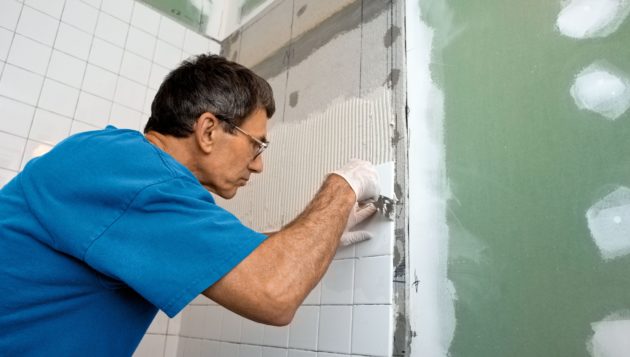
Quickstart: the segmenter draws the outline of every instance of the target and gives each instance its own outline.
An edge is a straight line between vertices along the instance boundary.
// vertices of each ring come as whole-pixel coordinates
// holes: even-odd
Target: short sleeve
[[[175,315],[199,294],[229,272],[266,239],[265,235],[256,232],[245,226],[233,215],[216,205],[211,195],[198,183],[187,177],[177,177],[147,187],[138,193],[129,206],[92,244],[86,252],[85,261],[95,269],[111,277],[121,280],[171,317]]]

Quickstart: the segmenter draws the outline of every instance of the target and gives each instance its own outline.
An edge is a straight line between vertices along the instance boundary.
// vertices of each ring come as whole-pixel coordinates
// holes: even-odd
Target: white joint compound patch
[[[608,36],[617,30],[627,16],[630,11],[630,0],[572,0],[564,2],[563,7],[557,19],[556,25],[562,34],[571,38],[582,39]]]
[[[221,206],[237,214],[245,224],[259,231],[276,231],[289,222],[304,209],[323,181],[326,174],[342,166],[351,158],[368,160],[375,164],[379,164],[394,160],[394,152],[392,144],[394,118],[391,106],[391,91],[384,87],[363,98],[337,99],[323,112],[311,114],[306,120],[298,122],[276,123],[269,131],[270,146],[264,155],[264,171],[262,175],[255,175],[249,185],[244,187],[234,199],[228,201],[217,199]]]
[[[602,61],[592,64],[580,72],[576,77],[575,82],[571,88],[570,92],[578,108],[592,111],[612,120],[616,119],[626,112],[630,106],[630,80],[627,76],[611,66]]]
[[[590,232],[604,259],[613,259],[630,253],[630,189],[626,187],[620,187],[613,192],[603,198],[598,202],[588,209],[586,215]]]
[[[594,334],[592,338],[586,345],[592,357],[627,357],[630,353],[630,313],[624,312],[614,314],[609,316],[602,321],[591,324]]]

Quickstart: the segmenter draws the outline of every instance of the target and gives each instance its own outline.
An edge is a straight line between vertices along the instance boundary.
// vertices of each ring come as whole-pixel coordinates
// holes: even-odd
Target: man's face
[[[259,145],[245,134],[236,130],[231,134],[219,127],[215,137],[212,152],[201,160],[199,171],[199,180],[208,190],[226,199],[233,198],[239,187],[244,186],[248,181],[252,173],[260,173],[263,169],[262,155],[255,157]],[[266,141],[268,119],[264,109],[258,109],[239,126],[242,130],[261,141]]]

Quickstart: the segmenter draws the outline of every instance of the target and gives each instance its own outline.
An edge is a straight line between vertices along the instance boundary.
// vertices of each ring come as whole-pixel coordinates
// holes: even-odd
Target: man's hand
[[[331,173],[341,176],[348,183],[355,193],[357,202],[362,202],[370,199],[374,199],[380,194],[380,188],[378,175],[374,167],[370,162],[356,159],[353,159],[343,167]]]
[[[371,233],[367,231],[351,231],[355,226],[373,215],[377,211],[376,206],[372,202],[356,204],[350,213],[344,233],[342,234],[340,243],[343,247],[369,239],[373,237]]]

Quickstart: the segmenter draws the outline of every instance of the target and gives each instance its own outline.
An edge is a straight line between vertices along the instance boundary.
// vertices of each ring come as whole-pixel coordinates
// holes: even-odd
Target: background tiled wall
[[[0,0],[0,121],[0,187],[14,176],[30,158],[44,153],[53,145],[73,133],[101,128],[109,124],[124,128],[141,129],[148,118],[152,99],[164,76],[182,60],[192,54],[211,51],[218,54],[221,45],[185,28],[140,2],[129,0]]]

